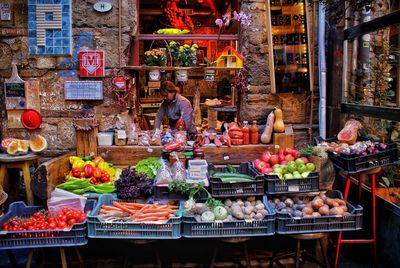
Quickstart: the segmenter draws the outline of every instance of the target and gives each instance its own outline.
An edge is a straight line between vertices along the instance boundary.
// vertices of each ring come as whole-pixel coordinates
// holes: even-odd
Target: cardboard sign
[[[25,110],[8,110],[7,113],[7,127],[11,129],[17,129],[24,128],[21,121],[21,117],[24,111]]]
[[[87,51],[83,51],[79,52],[79,75],[82,77],[105,77],[104,51],[99,51],[101,50],[95,51],[89,50]]]
[[[40,112],[40,87],[39,89],[40,84],[38,79],[31,79],[25,82],[26,104],[26,105],[28,109],[33,109],[39,112]]]
[[[65,100],[103,100],[103,82],[101,81],[65,81],[64,87],[65,95]]]
[[[4,83],[6,102],[6,108],[7,110],[16,109],[26,109],[25,90],[24,83],[19,83],[7,82],[5,83]]]

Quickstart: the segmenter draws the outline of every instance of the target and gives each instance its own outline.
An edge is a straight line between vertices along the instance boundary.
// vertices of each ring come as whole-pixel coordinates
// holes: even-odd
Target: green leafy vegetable
[[[155,177],[159,168],[161,167],[160,160],[159,158],[155,157],[150,157],[139,161],[135,167],[136,172],[138,173],[145,174],[148,179],[153,180]]]

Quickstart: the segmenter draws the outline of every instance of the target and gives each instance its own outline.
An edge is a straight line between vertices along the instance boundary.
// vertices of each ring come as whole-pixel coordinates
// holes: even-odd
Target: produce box
[[[254,178],[254,181],[244,182],[222,182],[221,179],[211,176],[210,175],[211,192],[212,197],[232,197],[255,196],[259,196],[264,194],[264,179],[262,174],[258,174],[251,170],[250,169],[248,163],[241,163],[239,168],[238,173],[248,175]],[[210,170],[214,170],[216,172],[229,172],[227,168],[216,168],[211,165]]]
[[[40,248],[49,247],[60,247],[81,246],[87,244],[86,229],[86,220],[83,222],[74,224],[71,230],[44,230],[22,231],[0,231],[0,249]],[[20,202],[15,202],[10,205],[9,210],[4,216],[0,218],[0,227],[12,217],[24,217],[28,218],[36,212],[45,208],[42,206],[26,206],[24,202],[18,201]],[[85,212],[89,212],[94,208],[96,201],[94,200],[87,200],[85,208]]]
[[[360,156],[355,154],[339,154],[334,152],[328,151],[328,155],[335,167],[342,170],[350,173],[354,173],[363,172],[368,170],[374,168],[391,164],[396,161],[398,161],[398,151],[396,143],[388,143],[386,149],[378,152]]]
[[[352,231],[362,229],[363,209],[361,206],[354,206],[347,202],[348,214],[346,215],[326,215],[320,216],[296,217],[288,212],[282,212],[276,209],[275,208],[277,226],[276,233],[283,234],[315,233],[320,232]],[[327,193],[326,195],[331,198],[336,198],[343,199],[341,192],[335,190]],[[298,198],[311,200],[314,196],[299,195]]]
[[[154,186],[154,198],[158,200],[187,200],[188,196],[177,192],[175,191],[170,191],[167,186]],[[198,200],[203,200],[207,199],[207,192],[203,191],[200,191],[199,193],[195,195],[195,199]]]
[[[319,191],[319,172],[317,171],[310,172],[308,176],[305,178],[281,179],[277,175],[273,174],[262,174],[254,168],[253,162],[247,163],[250,173],[256,174],[259,176],[263,176],[265,183],[264,185],[266,194],[276,194],[299,193],[312,192]]]
[[[238,237],[261,236],[273,235],[275,232],[275,213],[271,206],[268,203],[266,197],[263,197],[263,202],[269,214],[264,216],[263,220],[241,220],[221,221],[199,222],[192,216],[187,216],[183,215],[183,237],[198,238],[221,237]],[[184,202],[181,202],[181,210],[184,210]]]
[[[114,196],[108,194],[100,197],[98,203],[93,212],[88,215],[88,236],[91,238],[100,238],[123,239],[177,239],[181,237],[181,213],[176,217],[171,218],[165,223],[148,223],[128,222],[130,221],[124,222],[123,221],[117,222],[101,222],[98,217],[102,205],[110,205],[115,201],[119,202],[122,201]]]

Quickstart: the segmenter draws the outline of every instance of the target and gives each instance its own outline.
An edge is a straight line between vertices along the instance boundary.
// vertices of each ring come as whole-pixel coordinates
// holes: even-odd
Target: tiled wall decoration
[[[104,55],[104,51],[98,50],[88,50],[84,51],[80,51],[79,54],[79,73],[80,77],[104,77],[105,75]]]
[[[72,7],[71,0],[28,0],[28,24],[29,46],[29,53],[39,55],[72,55],[72,30],[71,26],[72,14]]]

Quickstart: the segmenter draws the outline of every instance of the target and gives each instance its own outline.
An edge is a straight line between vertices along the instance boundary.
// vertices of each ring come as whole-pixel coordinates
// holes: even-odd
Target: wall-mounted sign
[[[65,100],[103,100],[103,82],[101,81],[65,81],[64,87],[65,95]]]
[[[26,109],[25,92],[24,83],[14,83],[6,82],[8,83],[4,83],[6,102],[6,108],[7,110],[16,109]]]
[[[98,50],[97,51],[87,50],[88,51],[83,51],[79,52],[79,75],[82,77],[103,77],[105,76],[104,57],[104,51]]]
[[[5,21],[10,21],[11,19],[11,9],[10,4],[6,3],[0,3],[0,20]]]
[[[29,53],[39,55],[71,55],[72,51],[72,27],[71,23],[72,13],[72,9],[71,0],[60,0],[56,1],[52,0],[43,0],[39,1],[35,0],[28,0],[28,24],[29,46]]]
[[[94,10],[96,10],[98,12],[105,13],[111,11],[111,10],[113,7],[111,3],[103,1],[100,1],[96,3],[93,6]]]

